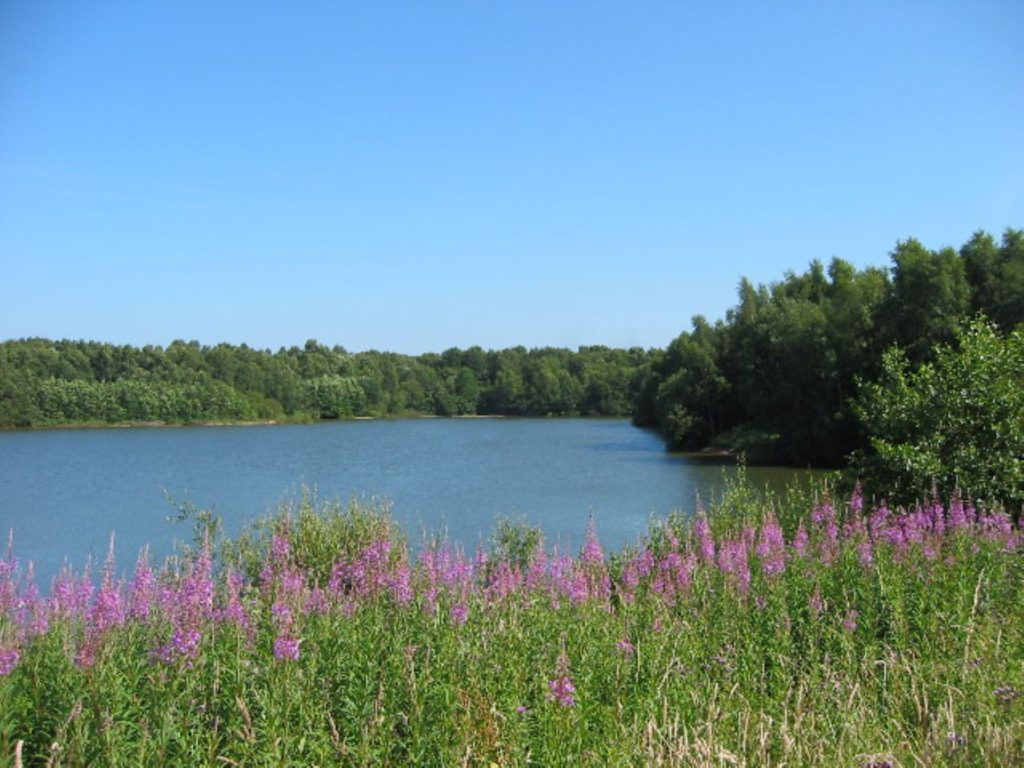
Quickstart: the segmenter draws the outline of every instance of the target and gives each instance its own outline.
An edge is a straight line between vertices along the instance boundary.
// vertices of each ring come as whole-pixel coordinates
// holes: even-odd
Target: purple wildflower
[[[538,589],[546,579],[548,566],[547,554],[542,543],[539,541],[531,556],[527,569],[525,580],[526,589],[532,591]]]
[[[651,590],[660,595],[667,604],[671,605],[675,603],[676,595],[680,593],[684,594],[688,592],[692,583],[693,573],[697,564],[696,556],[689,551],[684,555],[676,551],[670,551],[657,564],[656,575],[651,585]]]
[[[792,547],[795,553],[798,557],[802,557],[806,554],[809,538],[806,528],[802,520],[793,539]]]
[[[624,639],[617,642],[616,646],[621,653],[628,659],[632,659],[635,654],[636,648],[628,639]]]
[[[859,481],[855,486],[849,503],[850,509],[854,514],[859,516],[863,508],[863,498],[862,491]]]
[[[785,545],[782,531],[774,515],[769,515],[763,524],[757,544],[756,553],[761,562],[762,569],[766,576],[772,577],[781,574],[785,568]]]
[[[16,617],[16,623],[19,627],[23,637],[25,639],[44,634],[49,628],[49,617],[46,602],[40,598],[34,575],[34,566],[30,561],[25,578],[25,586],[21,597],[17,602],[18,611]]]
[[[252,623],[244,606],[241,599],[241,594],[244,583],[243,576],[232,567],[228,572],[227,579],[227,597],[226,604],[221,613],[221,619],[234,624],[251,635],[253,631]]]
[[[858,547],[858,555],[860,563],[865,567],[870,567],[874,561],[873,548],[870,539],[863,539]]]
[[[959,488],[954,493],[953,497],[950,501],[947,527],[952,530],[964,528],[967,524],[967,519]]]
[[[281,661],[296,661],[299,657],[301,640],[290,637],[286,635],[276,637],[274,644],[274,654],[275,658]]]
[[[633,556],[629,561],[623,571],[622,579],[625,586],[631,591],[635,590],[640,584],[642,579],[646,578],[651,572],[655,565],[655,559],[654,555],[648,548],[644,548],[641,552]]]
[[[1013,534],[1012,520],[1009,515],[1000,510],[978,516],[978,524],[981,529],[981,536],[990,541],[996,541],[1008,543],[1012,540]]]
[[[93,666],[107,634],[111,629],[124,623],[125,619],[125,611],[120,586],[114,583],[115,562],[114,557],[114,538],[112,534],[100,589],[87,615],[83,644],[76,656],[76,661],[81,668],[88,668]]]
[[[817,618],[824,610],[824,604],[819,585],[815,585],[814,591],[809,599],[808,606],[813,617]]]
[[[114,538],[111,534],[109,549],[100,589],[96,596],[90,616],[91,630],[97,633],[103,633],[115,626],[122,624],[125,618],[125,613],[120,590],[114,582],[115,563],[114,556]]]
[[[712,565],[715,563],[716,547],[714,539],[711,533],[709,522],[701,510],[698,515],[695,525],[695,532],[699,546],[702,560],[707,565]]]
[[[926,531],[930,522],[928,514],[918,504],[913,511],[900,517],[900,522],[904,537],[908,544],[921,544],[924,540]]]
[[[946,514],[943,506],[936,493],[933,493],[932,503],[929,510],[931,529],[934,534],[939,537],[944,535],[946,527]]]
[[[291,624],[293,617],[290,606],[286,602],[278,601],[271,606],[271,614],[275,621],[280,624]]]
[[[272,564],[278,567],[283,567],[288,563],[291,551],[290,542],[285,533],[279,534],[275,534],[272,539],[270,557]]]
[[[489,556],[481,540],[477,546],[473,561],[473,566],[476,573],[484,573],[489,562]]]
[[[549,681],[549,691],[547,695],[548,699],[555,702],[564,707],[571,707],[576,705],[575,693],[576,689],[570,676],[566,674]]]
[[[873,511],[869,517],[869,534],[873,539],[878,540],[883,537],[890,524],[891,516],[891,512],[884,499],[879,506]]]
[[[160,600],[164,611],[170,618],[173,629],[171,642],[154,650],[154,656],[169,664],[176,656],[190,660],[198,656],[202,627],[215,616],[213,600],[214,592],[212,577],[212,559],[209,544],[207,540],[198,556],[187,564],[184,575],[179,578],[176,587],[161,589]]]
[[[5,556],[0,561],[0,616],[6,613],[15,605],[17,590],[15,584],[15,574],[18,569],[18,562],[13,553],[13,528],[9,533],[7,550]]]
[[[851,633],[857,630],[858,625],[857,620],[860,612],[855,609],[849,609],[842,623],[842,626],[845,631]]]
[[[123,623],[125,616],[120,593],[116,586],[105,581],[103,586],[97,595],[89,618],[92,631],[99,633],[103,633],[114,627]]]
[[[581,569],[575,568],[571,568],[562,583],[565,591],[569,598],[571,604],[575,605],[579,605],[586,602],[590,596],[589,581],[585,572]]]
[[[148,547],[143,547],[139,554],[128,595],[128,616],[133,619],[143,620],[149,617],[156,584],[156,580],[149,564]]]
[[[578,568],[572,557],[567,555],[558,555],[556,550],[550,564],[550,578],[557,593],[568,597],[571,603],[575,605],[584,603],[589,597],[589,589],[587,577],[581,568]]]
[[[286,598],[294,601],[299,599],[304,591],[306,582],[306,575],[302,570],[291,567],[286,567],[281,573],[280,581],[282,593]]]
[[[183,627],[174,632],[171,642],[171,649],[177,654],[185,657],[194,658],[198,653],[199,647],[201,640],[201,634],[197,628]]]
[[[839,535],[839,528],[834,507],[831,501],[827,498],[823,502],[814,507],[811,514],[811,522],[820,529],[824,531],[824,538],[821,542],[819,555],[822,563],[827,566],[831,565],[835,560]]]
[[[812,509],[811,516],[811,522],[818,526],[826,526],[829,521],[835,521],[835,514],[834,507],[827,498],[825,501],[817,505]]]
[[[596,524],[592,515],[589,520],[584,544],[581,553],[581,562],[588,565],[599,565],[604,563],[604,552],[597,535]]]
[[[719,552],[719,568],[724,574],[729,574],[734,578],[737,590],[743,597],[748,594],[751,582],[751,575],[748,556],[748,545],[746,539],[741,537],[735,540],[727,540],[722,542]]]
[[[75,585],[74,590],[71,613],[74,615],[83,616],[87,613],[88,608],[91,603],[94,591],[94,587],[91,576],[89,563],[87,563],[78,581]]]
[[[74,610],[76,585],[69,566],[65,562],[59,574],[55,576],[51,583],[49,598],[50,611],[56,616],[65,615],[70,616]]]
[[[490,580],[484,591],[489,603],[495,603],[500,602],[516,592],[522,580],[522,575],[519,567],[513,567],[508,561],[499,561]]]
[[[573,707],[576,703],[574,694],[576,690],[570,672],[570,665],[568,657],[563,648],[556,662],[556,677],[549,681],[549,690],[547,696],[548,700],[556,702],[565,707]]]
[[[14,647],[4,647],[0,646],[0,678],[9,675],[17,665],[20,658],[20,653],[18,649]]]
[[[968,525],[974,525],[977,521],[977,511],[973,503],[969,501],[967,505],[965,506],[964,511],[965,518]]]
[[[847,518],[843,527],[843,536],[848,539],[862,539],[868,535],[867,529],[863,515],[857,513],[855,514],[851,513]]]
[[[307,614],[325,615],[329,612],[330,606],[327,596],[324,590],[317,586],[310,590],[306,599],[303,611]]]

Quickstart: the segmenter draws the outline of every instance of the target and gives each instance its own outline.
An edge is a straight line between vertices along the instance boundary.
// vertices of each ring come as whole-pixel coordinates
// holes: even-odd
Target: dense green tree
[[[196,421],[244,418],[264,419],[306,415],[315,418],[422,413],[448,415],[483,413],[518,415],[629,415],[633,400],[632,383],[649,353],[601,348],[527,350],[523,347],[489,352],[477,347],[415,357],[375,351],[351,354],[341,346],[328,347],[316,341],[274,352],[227,344],[208,346],[177,340],[165,349],[155,346],[136,348],[91,342],[29,339],[0,343],[0,424],[13,425],[130,421]]]
[[[967,275],[972,289],[972,308],[990,318],[1006,332],[1024,323],[1024,230],[1007,229],[1003,235],[1001,243],[997,246],[994,239],[985,232],[977,232],[961,250]]]
[[[918,241],[912,238],[898,243],[892,254],[892,294],[885,314],[889,321],[889,340],[903,348],[912,362],[928,359],[935,345],[952,342],[957,325],[970,309],[971,295],[964,262],[951,247],[931,252]]]
[[[856,408],[869,433],[872,451],[860,457],[858,466],[869,488],[894,495],[899,502],[926,497],[935,484],[945,488],[960,487],[967,494],[988,504],[1008,502],[1016,512],[1024,502],[1024,370],[1024,332],[1018,331],[1002,337],[993,325],[977,319],[956,332],[955,344],[937,346],[933,361],[913,369],[904,351],[895,347],[885,353],[881,378],[876,382],[864,382]]]
[[[334,419],[349,417],[362,413],[365,407],[365,393],[356,378],[331,375],[324,375],[304,382],[306,407],[319,418]]]
[[[994,321],[1004,330],[1019,328],[1024,322],[1024,230],[1007,229],[1004,233],[1000,249],[1001,275],[995,303],[990,313]]]
[[[971,308],[974,313],[982,313],[991,317],[993,309],[998,302],[999,282],[1001,278],[1001,260],[999,247],[991,234],[978,230],[959,250],[964,263],[965,274],[971,287]]]
[[[454,412],[461,415],[476,413],[477,404],[480,396],[480,386],[473,370],[467,367],[459,367],[456,373],[452,384],[452,388],[455,398],[455,405]]]
[[[1024,235],[1008,229],[999,245],[985,233],[978,233],[958,252],[950,248],[932,252],[913,238],[898,243],[891,255],[891,271],[870,267],[861,271],[837,258],[826,268],[816,261],[802,274],[788,273],[776,284],[756,286],[746,279],[740,280],[737,304],[729,310],[723,323],[698,326],[676,339],[663,353],[651,356],[635,375],[634,417],[637,423],[658,426],[671,446],[693,449],[711,444],[747,453],[750,460],[838,466],[849,452],[867,447],[866,436],[852,406],[858,380],[873,380],[880,371],[883,351],[893,343],[904,349],[912,366],[931,359],[935,345],[952,342],[957,327],[972,310],[988,313],[1004,331],[1015,327],[1024,317]]]
[[[491,354],[489,362],[492,375],[492,385],[482,397],[483,413],[521,415],[527,413],[525,384],[522,370],[526,351],[520,347]]]
[[[693,450],[706,446],[721,427],[729,384],[719,368],[719,351],[716,343],[718,335],[702,316],[693,318],[693,332],[683,333],[670,344],[661,367],[667,374],[656,390],[656,401],[660,420],[663,424],[666,439],[672,447]]]
[[[541,353],[529,356],[523,365],[524,399],[522,408],[523,412],[551,415],[573,415],[577,413],[582,388],[570,372],[566,359],[552,350],[546,350]]]

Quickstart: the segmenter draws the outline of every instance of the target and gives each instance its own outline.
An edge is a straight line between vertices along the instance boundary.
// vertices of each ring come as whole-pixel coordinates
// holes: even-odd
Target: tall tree
[[[919,362],[929,358],[935,345],[951,343],[958,324],[970,309],[970,290],[963,262],[952,248],[945,248],[937,252],[928,250],[918,241],[912,238],[898,243],[892,254],[892,296],[888,314],[890,339],[905,349],[910,361]]]

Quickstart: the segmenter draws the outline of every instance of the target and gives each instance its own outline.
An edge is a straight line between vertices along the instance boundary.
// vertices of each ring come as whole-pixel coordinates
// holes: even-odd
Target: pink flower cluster
[[[89,669],[103,656],[110,634],[129,623],[148,627],[153,663],[190,665],[201,651],[203,640],[217,624],[233,627],[253,644],[258,626],[273,627],[272,655],[282,662],[299,662],[304,625],[309,615],[337,612],[348,616],[382,600],[399,609],[417,610],[446,619],[455,630],[473,621],[474,614],[514,601],[549,605],[553,610],[588,605],[610,612],[645,595],[672,606],[688,598],[698,579],[708,580],[760,608],[766,604],[765,589],[792,568],[830,568],[843,556],[867,568],[875,567],[880,553],[921,563],[943,562],[988,541],[1010,552],[1024,546],[1024,536],[1003,511],[980,512],[956,495],[947,507],[936,500],[895,512],[884,503],[865,513],[859,490],[840,511],[827,499],[816,505],[788,543],[775,515],[716,538],[708,517],[700,510],[690,531],[677,531],[666,525],[650,545],[624,556],[619,577],[614,580],[592,520],[578,558],[538,546],[525,563],[494,559],[481,549],[471,558],[448,541],[423,546],[414,565],[407,548],[383,536],[367,543],[352,556],[336,559],[324,584],[299,564],[286,523],[274,534],[257,582],[250,585],[235,568],[228,568],[220,584],[215,583],[209,545],[154,572],[145,549],[139,556],[131,579],[117,580],[112,543],[97,590],[87,568],[77,577],[66,567],[53,582],[48,597],[41,597],[29,567],[23,575],[10,547],[0,562],[0,676],[12,674],[33,638],[46,632],[56,622],[71,622],[76,629],[75,661]],[[574,703],[575,687],[566,665],[550,682],[549,696],[567,707]],[[814,617],[829,609],[816,586],[807,606]],[[856,631],[859,615],[855,607],[846,606],[841,625],[849,632]],[[636,649],[625,639],[617,647],[630,658]]]

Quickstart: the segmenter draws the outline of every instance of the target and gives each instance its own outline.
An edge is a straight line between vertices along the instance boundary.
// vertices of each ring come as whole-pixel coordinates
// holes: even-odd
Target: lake
[[[178,503],[186,500],[222,515],[228,533],[237,533],[246,522],[300,496],[304,487],[315,488],[320,498],[388,500],[395,516],[415,542],[422,531],[444,531],[470,549],[491,533],[499,516],[515,517],[544,528],[547,540],[576,548],[592,513],[605,546],[613,549],[638,539],[652,516],[664,517],[674,510],[693,511],[698,492],[704,499],[716,494],[730,465],[717,461],[667,453],[659,436],[620,419],[412,419],[230,427],[87,429],[0,433],[0,531],[14,530],[14,552],[23,563],[33,560],[41,584],[47,584],[66,558],[78,569],[90,555],[103,560],[111,531],[115,532],[119,569],[130,569],[143,543],[159,558],[171,553],[175,540],[190,540],[191,525],[170,523]],[[780,485],[794,478],[797,471],[754,467],[747,472],[753,481]]]

